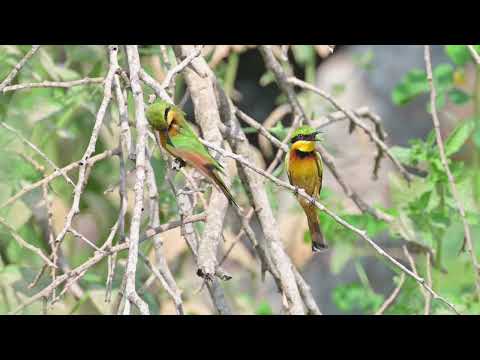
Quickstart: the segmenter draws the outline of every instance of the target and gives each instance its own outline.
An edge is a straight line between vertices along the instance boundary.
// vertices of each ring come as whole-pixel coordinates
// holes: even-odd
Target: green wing
[[[172,138],[171,139],[175,149],[179,150],[183,152],[194,153],[200,156],[205,159],[208,163],[212,164],[216,170],[223,172],[223,166],[214,158],[210,154],[205,146],[200,142],[195,134],[192,129],[186,131],[183,128],[180,133]]]

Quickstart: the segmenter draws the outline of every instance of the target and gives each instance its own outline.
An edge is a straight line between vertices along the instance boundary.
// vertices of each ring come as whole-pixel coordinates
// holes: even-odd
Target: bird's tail
[[[237,208],[241,209],[239,205],[238,205],[227,187],[220,177],[216,172],[212,171],[211,173],[211,177],[214,182],[220,189],[224,194],[232,205],[236,206]]]
[[[321,252],[327,250],[328,246],[325,240],[321,231],[315,207],[307,204],[304,208],[308,221],[309,228],[312,240],[312,250],[315,254],[315,252]]]

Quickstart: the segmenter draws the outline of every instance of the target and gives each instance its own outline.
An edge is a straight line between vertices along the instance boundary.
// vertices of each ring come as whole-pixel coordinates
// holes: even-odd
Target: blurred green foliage
[[[390,225],[367,214],[351,214],[344,209],[331,189],[322,188],[321,201],[353,225],[366,230],[370,238],[390,234],[398,245],[404,239],[434,253],[433,287],[465,313],[479,313],[480,303],[474,296],[473,272],[468,254],[458,254],[463,238],[463,228],[450,191],[432,131],[426,139],[415,139],[406,147],[393,147],[392,151],[399,161],[421,173],[409,185],[401,177],[392,175],[390,179],[392,206],[384,211],[395,218]],[[80,159],[87,145],[102,95],[102,86],[97,84],[66,89],[41,88],[4,93],[0,98],[0,119],[18,130],[60,167]],[[373,314],[386,298],[373,289],[359,261],[362,257],[373,255],[357,237],[323,213],[318,212],[323,232],[334,250],[331,255],[330,268],[333,274],[340,274],[347,264],[354,262],[359,282],[338,285],[330,295],[340,312]],[[43,46],[18,75],[14,83],[46,81],[63,81],[104,76],[107,68],[106,49],[101,46]],[[479,109],[470,116],[460,120],[445,140],[447,156],[467,212],[474,239],[480,239],[478,162],[460,157],[466,146],[474,147],[476,154],[480,148]],[[27,288],[42,266],[41,261],[27,249],[21,248],[6,229],[0,226],[0,314],[10,311],[26,297],[33,295],[49,283],[49,275],[44,275],[33,289]],[[117,186],[119,179],[118,159],[109,159],[96,164],[92,171],[80,205],[84,221],[90,221],[95,238],[103,242],[117,218],[119,199],[106,190]],[[0,204],[27,185],[39,180],[44,176],[20,154],[28,156],[45,166],[49,174],[52,170],[36,153],[21,143],[17,137],[0,126]],[[445,51],[452,63],[438,64],[434,69],[434,82],[437,88],[437,105],[440,111],[449,103],[459,107],[479,103],[479,92],[467,92],[464,85],[466,68],[474,63],[466,45],[446,45]],[[9,207],[0,209],[0,214],[28,242],[49,253],[49,247],[45,239],[45,211],[41,193],[40,189],[28,194]],[[104,300],[107,262],[100,262],[79,281],[85,292],[81,300],[65,295],[58,308],[59,313],[108,314],[111,310]],[[411,69],[392,90],[391,99],[395,105],[402,106],[429,92],[426,72],[421,69]],[[159,194],[159,213],[162,224],[179,217],[176,200],[164,180],[166,165],[157,150],[151,159]],[[305,81],[315,82],[318,55],[312,45],[293,45],[289,53],[291,64],[281,62],[288,74],[293,74],[296,68],[302,69]],[[385,313],[390,314],[423,314],[424,300],[417,283],[407,277],[397,300]],[[118,112],[113,102],[107,113],[96,149],[97,153],[118,146]],[[241,55],[232,51],[216,68],[215,72],[228,94],[233,97]],[[237,306],[248,312],[267,316],[277,311],[266,297],[234,292],[230,294]],[[61,221],[71,202],[71,187],[60,177],[50,183],[49,191],[55,198],[55,205]],[[0,46],[0,80],[28,51],[30,46]],[[91,249],[81,244],[68,234],[63,248],[71,267],[79,265],[91,255]],[[153,313],[157,313],[166,298],[164,292],[153,287],[141,293]],[[157,56],[164,65],[159,46],[141,46],[140,51],[144,68],[151,74],[154,70],[149,58]],[[320,98],[313,93],[301,92],[298,96],[307,114],[314,116]],[[174,275],[185,289],[193,287],[184,277],[185,258],[180,255],[175,265]],[[355,55],[353,61],[360,67],[369,71],[374,65],[374,52]],[[265,185],[273,210],[278,211],[278,188],[267,181]],[[287,123],[280,121],[269,132],[282,141],[290,130]],[[149,275],[148,269],[139,261],[137,287],[141,289]],[[426,272],[424,251],[416,255],[418,270],[422,277]],[[185,87],[180,75],[177,80],[175,99],[181,100]],[[267,71],[259,80],[259,85],[266,86],[274,81],[274,75]],[[118,292],[122,271],[117,271],[113,284],[113,299]],[[41,313],[43,305],[39,302],[27,308],[24,313]],[[440,314],[449,312],[434,300],[431,313]],[[335,97],[345,91],[345,84],[334,84],[333,91]],[[243,192],[239,179],[234,179],[233,187],[238,195]],[[175,64],[174,52],[168,47],[169,62]],[[281,163],[273,174],[281,176],[284,168]],[[277,97],[277,104],[287,102],[283,94]],[[147,253],[152,244],[141,244],[141,249]],[[118,266],[123,266],[125,254],[120,253]],[[245,133],[256,133],[256,129],[244,127]],[[128,96],[129,110],[133,109],[132,96]],[[311,242],[308,230],[304,236],[305,243]],[[121,51],[119,58],[121,66],[126,64]],[[174,181],[183,182],[183,176],[177,175]],[[480,255],[480,244],[476,241],[477,255]],[[146,98],[152,92],[145,86]],[[392,289],[399,282],[396,274]],[[201,233],[202,223],[194,227]],[[187,299],[194,290],[186,290]],[[76,171],[69,174],[76,181]]]

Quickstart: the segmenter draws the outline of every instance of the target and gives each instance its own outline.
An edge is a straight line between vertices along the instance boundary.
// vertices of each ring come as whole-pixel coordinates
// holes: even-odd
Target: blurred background
[[[382,159],[377,180],[372,177],[376,147],[360,128],[350,133],[348,121],[336,122],[324,128],[324,143],[350,186],[369,204],[390,214],[395,220],[389,224],[360,213],[327,169],[320,200],[353,224],[364,229],[385,249],[407,267],[411,266],[402,246],[406,244],[415,260],[417,272],[423,277],[430,271],[425,258],[432,255],[432,286],[464,313],[479,313],[480,305],[475,292],[474,273],[468,254],[459,253],[463,239],[463,229],[442,168],[433,136],[423,49],[422,45],[336,45],[332,53],[327,45],[292,45],[276,49],[289,59],[282,63],[288,73],[315,85],[331,94],[342,104],[352,110],[366,107],[379,117],[388,135],[387,143],[396,157],[416,176],[409,186],[387,158]],[[330,251],[312,256],[306,219],[292,194],[266,182],[285,249],[310,286],[320,310],[325,314],[374,314],[399,283],[400,276],[366,244],[323,214],[319,214],[323,230],[330,245]],[[441,126],[453,172],[458,184],[477,249],[480,234],[478,176],[480,85],[479,71],[465,45],[438,45],[431,47]],[[82,158],[102,96],[102,85],[92,84],[66,89],[40,88],[5,92],[0,95],[0,120],[13,127],[39,148],[60,167]],[[265,125],[280,140],[285,137],[292,120],[288,102],[265,67],[261,54],[254,45],[206,45],[201,52],[238,108]],[[282,314],[281,297],[270,274],[262,282],[259,263],[246,239],[234,242],[241,227],[231,208],[225,221],[224,242],[219,257],[236,242],[223,266],[234,278],[222,284],[229,303],[238,314]],[[105,46],[42,46],[13,82],[63,81],[104,76],[108,65]],[[119,198],[118,193],[119,167],[117,158],[98,163],[93,169],[80,206],[81,213],[74,219],[74,227],[98,246],[104,242],[118,214]],[[50,274],[44,274],[33,288],[28,287],[41,268],[40,260],[18,244],[7,229],[0,225],[0,313],[6,313],[50,283]],[[53,170],[12,132],[0,126],[0,204]],[[196,272],[196,265],[178,228],[162,234],[166,257],[173,275],[182,291],[186,312],[190,314],[214,314],[210,298]],[[41,189],[37,188],[1,210],[0,214],[23,238],[48,252],[48,218]],[[114,303],[104,302],[107,265],[104,260],[84,275],[75,291],[65,294],[48,312],[56,314],[111,314]],[[174,314],[176,309],[159,283],[153,280],[144,264],[139,262],[136,286],[154,314]],[[386,310],[385,314],[423,314],[425,297],[415,280],[406,279],[395,302]],[[50,186],[54,231],[60,231],[72,201],[71,188],[60,176]],[[160,198],[160,218],[162,223],[179,218],[175,200],[164,180],[165,164],[159,157],[154,163]],[[96,153],[113,148],[118,144],[118,112],[113,104],[107,112]],[[62,249],[69,268],[78,266],[92,255],[92,248],[68,233]],[[268,167],[277,150],[254,129],[241,122],[261,166]],[[166,72],[159,46],[140,46],[141,61],[147,72],[161,82]],[[301,103],[313,119],[321,119],[335,110],[318,95],[296,90]],[[0,81],[31,47],[2,45],[0,49]],[[178,75],[175,88],[175,102],[182,104],[188,118],[194,123],[193,105],[185,95],[185,81]],[[126,253],[119,255],[113,285],[113,298],[117,296],[126,263]],[[34,314],[43,312],[39,301],[25,309],[23,313]],[[431,310],[433,314],[450,313],[445,307],[434,301]],[[237,180],[233,189],[245,205],[246,197]],[[258,222],[252,218],[252,226],[258,236],[263,236]],[[151,244],[142,244],[145,253],[153,256]],[[135,177],[129,174],[130,198]],[[283,166],[274,173],[285,180]],[[45,166],[43,172],[33,165],[35,161]],[[170,61],[176,61],[169,48]],[[145,85],[146,99],[151,91]],[[130,111],[134,100],[128,98]],[[184,182],[180,175],[175,181]]]

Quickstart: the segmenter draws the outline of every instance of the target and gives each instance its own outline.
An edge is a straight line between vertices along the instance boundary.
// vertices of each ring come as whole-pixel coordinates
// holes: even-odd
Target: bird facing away
[[[314,198],[318,198],[322,185],[323,167],[320,155],[315,149],[316,136],[319,132],[308,126],[301,126],[292,135],[290,142],[290,148],[285,159],[286,169],[290,183],[297,188],[303,188],[308,194]],[[297,199],[306,214],[312,241],[312,252],[319,252],[327,249],[328,247],[320,229],[315,205],[306,199],[297,195]]]
[[[195,168],[214,183],[224,194],[232,205],[239,207],[228,189],[218,174],[220,173],[225,175],[223,166],[215,159],[211,156],[206,148],[199,140],[197,136],[186,120],[184,112],[179,108],[164,101],[160,100],[149,106],[146,113],[147,120],[154,130],[159,132],[161,145],[165,150],[177,159]]]

